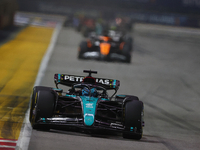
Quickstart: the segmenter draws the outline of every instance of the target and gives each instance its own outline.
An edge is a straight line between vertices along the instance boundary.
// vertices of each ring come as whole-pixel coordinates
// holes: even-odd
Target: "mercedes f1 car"
[[[108,61],[116,61],[130,63],[131,61],[132,44],[133,42],[132,38],[127,35],[123,35],[120,31],[109,30],[107,33],[100,36],[93,33],[92,32],[87,41],[82,41],[79,46],[78,53],[78,58],[81,59],[92,59]]]
[[[66,74],[55,74],[54,79],[56,88],[47,87],[43,86],[34,86],[31,101],[30,113],[30,117],[29,119],[33,129],[50,129],[54,126],[76,127],[81,129],[92,130],[100,130],[102,129],[106,131],[110,130],[112,131],[121,132],[124,138],[130,138],[139,140],[142,138],[144,123],[144,107],[143,102],[139,100],[137,96],[129,95],[115,95],[120,85],[120,81],[111,79],[99,78],[95,78],[90,75],[93,73],[98,73],[95,71],[85,70],[83,71],[90,74],[86,77]],[[65,92],[57,87],[59,84],[71,87]],[[109,97],[107,90],[114,90],[113,96]]]

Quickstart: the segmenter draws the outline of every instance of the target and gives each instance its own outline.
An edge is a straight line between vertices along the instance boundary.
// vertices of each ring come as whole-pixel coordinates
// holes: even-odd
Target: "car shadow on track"
[[[141,140],[127,139],[126,139],[122,137],[122,133],[116,132],[105,130],[88,130],[71,127],[53,127],[55,128],[48,130],[50,131],[41,131],[44,132],[48,132],[60,134],[65,134],[75,136],[90,137],[99,138],[108,139],[124,141],[134,141],[138,142],[153,143],[162,143],[158,140],[159,138],[157,137],[148,135],[144,135]]]

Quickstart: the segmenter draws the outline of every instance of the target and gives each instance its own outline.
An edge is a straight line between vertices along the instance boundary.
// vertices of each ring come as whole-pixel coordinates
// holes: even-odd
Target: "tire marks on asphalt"
[[[164,116],[168,118],[167,120],[166,118],[164,119],[165,118],[161,119],[163,118],[159,115],[157,116],[157,119],[158,118],[167,122],[172,124],[177,127],[180,128],[193,131],[194,132],[200,132],[200,128],[193,125],[187,122],[183,119],[181,119],[181,118],[171,114],[172,113],[170,113],[159,107],[158,107],[155,105],[145,101],[145,105],[146,105],[150,107],[159,112],[158,115],[159,113],[164,115]],[[154,117],[156,117],[156,116],[154,114]]]

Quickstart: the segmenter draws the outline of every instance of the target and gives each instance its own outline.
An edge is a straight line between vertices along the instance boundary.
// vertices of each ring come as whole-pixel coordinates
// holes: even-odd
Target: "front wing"
[[[117,132],[121,132],[126,133],[124,132],[135,134],[142,134],[138,132],[137,133],[137,128],[135,129],[125,130],[125,127],[120,123],[111,123],[103,122],[96,120],[95,120],[93,125],[92,126],[88,126],[84,125],[84,123],[83,118],[78,118],[60,117],[54,117],[52,118],[42,118],[39,120],[38,120],[37,124],[42,125],[47,125],[53,128],[53,127],[57,126],[56,127],[62,126],[69,127],[73,127],[90,130],[108,130]]]
[[[107,55],[103,55],[98,51],[87,51],[83,53],[82,54],[81,58],[86,59],[93,59],[107,61],[113,61],[126,62],[130,59],[130,55],[126,55],[121,53],[115,52],[111,52]]]

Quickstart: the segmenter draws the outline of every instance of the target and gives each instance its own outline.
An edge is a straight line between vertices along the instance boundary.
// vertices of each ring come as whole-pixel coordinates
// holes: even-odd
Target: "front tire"
[[[42,129],[49,130],[49,127],[45,126],[41,126],[37,123],[40,119],[41,118],[49,118],[53,116],[55,104],[56,98],[56,96],[54,92],[51,88],[46,87],[42,87],[38,86],[40,87],[34,87],[33,92],[31,106],[30,113],[30,117],[29,119],[34,130],[35,129]]]
[[[127,101],[124,106],[124,120],[125,132],[123,134],[123,138],[127,138],[139,140],[142,138],[143,130],[143,102],[136,100],[130,100],[132,101]]]
[[[126,58],[125,63],[131,63],[131,45],[127,43],[125,43],[125,44],[122,51],[124,56],[126,56]]]
[[[35,96],[37,96],[37,92],[43,90],[48,90],[52,88],[41,86],[35,86],[33,89],[31,100],[30,108],[29,119],[30,123],[31,121],[31,119],[33,114],[33,110],[36,104],[37,97]]]
[[[88,42],[85,41],[81,42],[81,43],[79,47],[78,58],[80,59],[84,59],[83,55],[87,50],[88,46],[87,48],[87,43]]]

